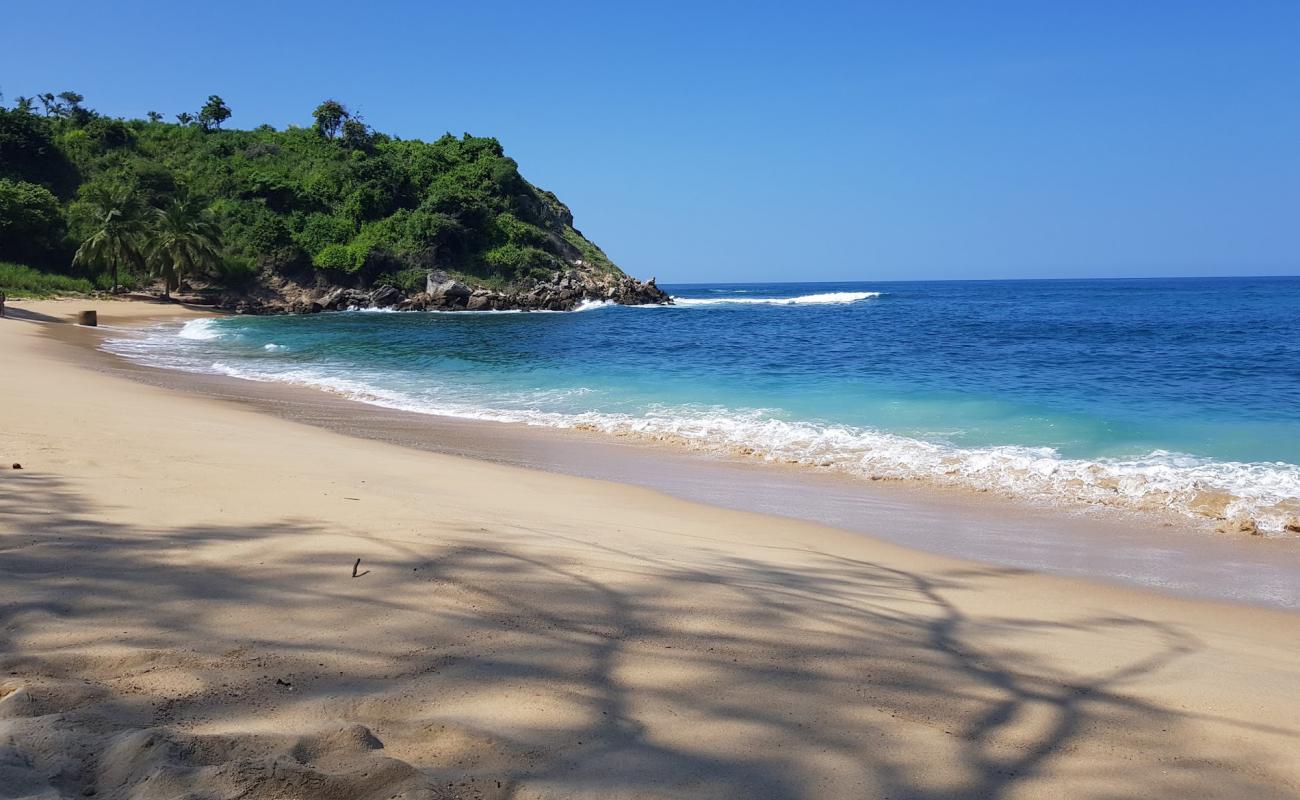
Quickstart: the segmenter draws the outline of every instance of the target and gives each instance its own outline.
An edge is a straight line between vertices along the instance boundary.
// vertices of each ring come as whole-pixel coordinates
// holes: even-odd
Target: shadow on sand
[[[573,531],[450,529],[395,540],[350,533],[352,544],[305,521],[145,530],[124,527],[59,479],[30,472],[0,472],[0,680],[0,726],[0,784],[48,786],[71,797],[91,788],[102,797],[222,796],[483,797],[989,798],[1064,795],[1052,781],[1069,781],[1072,797],[1262,797],[1287,795],[1264,758],[1231,747],[1231,735],[1189,738],[1191,728],[1210,721],[1221,731],[1248,726],[1138,700],[1125,688],[1171,669],[1202,645],[1185,631],[1133,615],[1038,619],[1032,607],[1013,617],[969,616],[957,599],[1016,578],[1015,570],[974,568],[925,575],[800,548],[769,548],[770,558],[742,559],[706,540],[683,542],[684,554],[620,547],[618,533],[598,523]],[[1105,658],[1047,658],[1034,645],[1050,639]],[[326,747],[319,728],[367,727]],[[362,555],[374,574],[349,578],[353,557]],[[1296,731],[1270,728],[1271,735],[1300,747]]]

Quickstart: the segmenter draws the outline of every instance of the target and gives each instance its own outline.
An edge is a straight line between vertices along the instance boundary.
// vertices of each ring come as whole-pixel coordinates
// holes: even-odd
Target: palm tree
[[[95,211],[96,226],[91,235],[80,245],[72,262],[77,265],[110,268],[112,276],[112,291],[116,292],[119,287],[118,275],[120,264],[125,263],[139,267],[144,265],[142,242],[146,229],[137,199],[128,187],[101,188],[97,187],[91,190],[88,200]]]
[[[193,198],[173,199],[163,208],[152,209],[152,224],[146,261],[152,273],[162,278],[164,283],[164,296],[170,297],[170,291],[178,286],[181,277],[217,268],[221,264],[219,231],[209,211]]]

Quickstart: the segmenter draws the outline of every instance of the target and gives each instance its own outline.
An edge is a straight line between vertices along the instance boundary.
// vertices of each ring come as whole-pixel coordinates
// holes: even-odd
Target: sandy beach
[[[105,326],[199,311],[148,303],[11,300],[0,336],[0,797],[222,798],[905,798],[1300,797],[1300,614],[1200,600],[940,557],[830,527],[691,503],[642,488],[461,458],[351,437],[222,402],[127,380],[77,365],[77,338],[50,334],[83,307],[96,307]]]

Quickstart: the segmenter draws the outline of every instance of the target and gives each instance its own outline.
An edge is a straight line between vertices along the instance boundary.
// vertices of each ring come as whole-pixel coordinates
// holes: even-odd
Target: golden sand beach
[[[201,798],[933,798],[1300,797],[1300,614],[1193,599],[944,558],[819,525],[690,503],[640,488],[431,453],[352,437],[87,368],[83,355],[94,331],[69,332],[68,319],[90,301],[11,302],[0,327],[0,780],[0,797]],[[95,301],[102,325],[200,312],[172,305]]]

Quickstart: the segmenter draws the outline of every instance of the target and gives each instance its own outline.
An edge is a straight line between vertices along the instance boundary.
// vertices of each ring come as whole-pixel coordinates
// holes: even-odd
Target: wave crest
[[[186,321],[177,334],[180,338],[192,340],[216,340],[225,334],[217,328],[217,317],[205,317]]]
[[[538,390],[483,396],[482,390],[445,383],[432,388],[394,389],[374,385],[370,380],[319,367],[288,369],[278,361],[247,364],[213,363],[214,353],[197,344],[177,349],[175,336],[191,340],[213,340],[227,334],[203,318],[152,336],[107,339],[104,348],[142,363],[201,372],[215,372],[245,379],[291,383],[329,391],[358,401],[417,413],[558,428],[581,429],[702,450],[835,471],[866,480],[908,480],[1006,494],[1056,504],[1112,507],[1137,511],[1171,511],[1193,518],[1252,518],[1262,531],[1281,532],[1292,518],[1300,518],[1300,466],[1281,462],[1255,463],[1223,461],[1158,450],[1137,458],[1068,459],[1052,448],[1012,446],[961,447],[860,427],[788,420],[769,410],[679,405],[650,406],[636,413],[564,410],[568,397]],[[593,390],[564,390],[576,396]]]
[[[831,292],[784,298],[769,297],[682,298],[673,296],[673,304],[679,306],[736,305],[814,305],[847,304],[881,296],[881,292]]]

